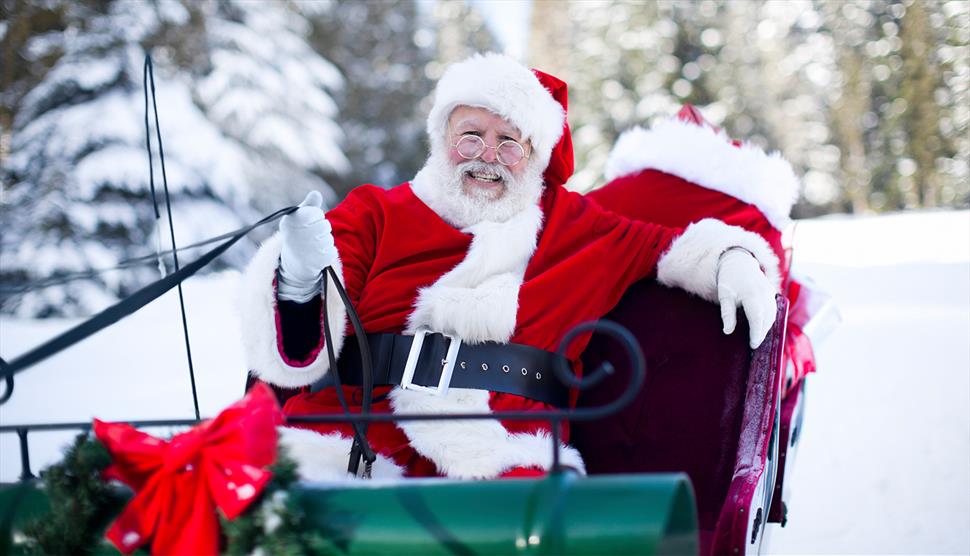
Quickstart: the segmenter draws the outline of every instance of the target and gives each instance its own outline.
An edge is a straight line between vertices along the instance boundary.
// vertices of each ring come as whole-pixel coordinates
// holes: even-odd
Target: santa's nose
[[[496,150],[491,148],[486,147],[480,157],[483,162],[490,163],[495,163],[497,160],[496,154]]]

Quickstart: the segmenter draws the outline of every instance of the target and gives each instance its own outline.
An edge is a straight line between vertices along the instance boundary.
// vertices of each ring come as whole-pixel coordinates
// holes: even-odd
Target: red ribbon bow
[[[216,417],[166,441],[147,435],[126,424],[115,424],[94,420],[94,432],[112,455],[113,463],[105,472],[105,478],[118,479],[131,487],[137,493],[105,535],[122,553],[129,554],[151,540],[152,554],[217,554],[219,549],[219,522],[215,509],[220,509],[227,518],[234,519],[258,496],[271,477],[271,473],[263,468],[275,462],[277,438],[276,427],[283,419],[274,395],[269,387],[260,383],[244,398],[226,409]]]

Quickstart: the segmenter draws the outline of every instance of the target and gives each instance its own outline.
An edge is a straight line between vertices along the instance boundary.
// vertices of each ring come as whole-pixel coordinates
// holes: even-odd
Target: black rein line
[[[6,379],[88,337],[136,311],[175,287],[219,256],[252,230],[295,211],[299,207],[291,206],[277,211],[257,222],[237,230],[230,239],[207,252],[191,263],[168,275],[146,286],[90,318],[26,353],[14,359],[0,369],[0,378]]]
[[[152,61],[150,54],[146,53],[144,65],[143,83],[145,100],[145,121],[146,143],[150,173],[150,189],[157,222],[160,216],[155,191],[151,144],[151,138],[148,114],[148,87],[150,83],[156,135],[158,143],[160,160],[170,236],[173,252],[174,270],[178,271],[180,266],[176,246],[172,210],[168,185],[163,146],[156,99],[155,86]],[[192,395],[195,416],[196,420],[201,420],[187,321],[183,292],[180,281],[177,285],[180,309]],[[160,270],[164,268],[161,264],[161,260],[159,255]]]

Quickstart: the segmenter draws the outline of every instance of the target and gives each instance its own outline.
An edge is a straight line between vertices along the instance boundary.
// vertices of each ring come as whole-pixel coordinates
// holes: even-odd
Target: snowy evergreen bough
[[[10,155],[4,163],[3,219],[0,223],[0,311],[21,316],[79,316],[89,314],[159,277],[157,269],[143,267],[105,273],[55,287],[24,290],[40,280],[115,266],[123,260],[151,253],[160,239],[162,249],[171,248],[168,231],[158,234],[149,192],[142,73],[145,51],[151,51],[156,62],[156,91],[177,244],[184,245],[239,228],[272,205],[275,210],[312,188],[333,199],[333,192],[319,174],[344,171],[347,161],[338,147],[339,131],[332,122],[337,110],[327,91],[341,87],[341,77],[334,67],[308,47],[299,15],[283,2],[257,8],[251,4],[158,0],[150,2],[75,2],[59,0],[44,6],[60,19],[60,29],[30,37],[23,52],[32,60],[56,60],[46,74],[17,102],[10,131]],[[233,248],[209,270],[245,264],[252,244]],[[153,144],[156,184],[162,196],[158,146]]]
[[[310,41],[314,49],[336,65],[345,77],[345,87],[334,95],[340,107],[338,122],[344,133],[341,145],[350,162],[350,170],[342,175],[326,177],[341,197],[359,184],[370,183],[392,187],[413,177],[423,164],[427,151],[421,103],[431,93],[432,83],[424,71],[433,58],[431,31],[424,28],[420,11],[414,2],[351,2],[339,4],[304,2],[299,6],[312,25]]]
[[[309,40],[311,26],[298,4],[285,2],[249,2],[233,0],[206,4],[207,40],[210,46],[207,71],[197,84],[198,98],[207,115],[231,143],[238,144],[247,154],[241,170],[260,212],[276,210],[284,204],[298,202],[311,190],[321,191],[328,206],[337,202],[333,191],[321,176],[345,174],[350,166],[340,146],[344,134],[335,122],[338,110],[331,94],[343,89],[343,78],[335,66],[312,49]]]

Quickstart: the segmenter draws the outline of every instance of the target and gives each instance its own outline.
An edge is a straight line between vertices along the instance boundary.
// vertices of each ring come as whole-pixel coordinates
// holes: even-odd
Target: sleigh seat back
[[[749,349],[747,323],[741,318],[733,335],[722,334],[719,307],[680,290],[667,288],[650,279],[631,286],[617,307],[606,317],[629,328],[639,341],[647,360],[647,379],[634,401],[617,415],[598,421],[572,424],[572,441],[582,453],[590,475],[638,473],[687,472],[696,492],[700,554],[743,554],[759,552],[762,529],[769,514],[777,469],[781,370],[788,302],[779,296],[777,320],[764,343],[756,350]],[[596,407],[616,398],[628,380],[630,369],[613,340],[595,335],[583,356],[584,369],[594,369],[605,359],[614,364],[616,376],[580,393],[578,406]]]

